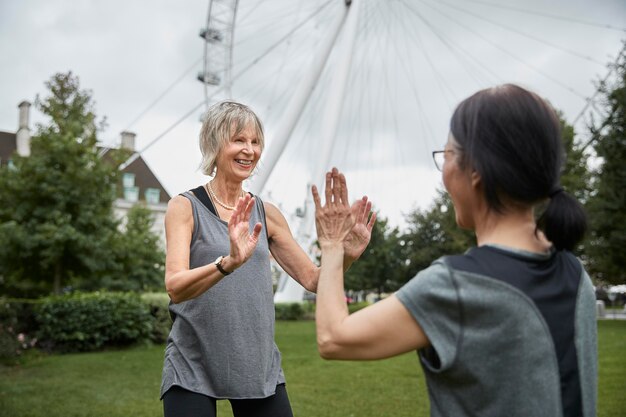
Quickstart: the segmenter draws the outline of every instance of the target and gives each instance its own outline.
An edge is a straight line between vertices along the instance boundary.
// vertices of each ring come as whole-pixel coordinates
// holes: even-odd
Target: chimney
[[[134,152],[135,150],[135,140],[136,134],[132,132],[127,131],[123,131],[122,133],[121,131],[121,147],[125,149],[127,149]]]
[[[21,156],[30,156],[31,151],[30,146],[31,133],[29,126],[29,116],[31,103],[27,101],[23,101],[18,105],[19,111],[19,119],[18,130],[16,134],[16,141],[17,153]]]

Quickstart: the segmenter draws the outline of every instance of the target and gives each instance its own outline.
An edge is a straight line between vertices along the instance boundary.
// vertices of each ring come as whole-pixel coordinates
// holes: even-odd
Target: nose
[[[251,143],[250,142],[246,142],[244,145],[243,151],[244,151],[251,154],[253,153],[253,147]]]

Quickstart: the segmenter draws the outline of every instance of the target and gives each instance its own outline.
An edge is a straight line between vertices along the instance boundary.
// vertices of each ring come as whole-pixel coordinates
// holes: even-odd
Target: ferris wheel
[[[203,69],[197,76],[204,86],[205,106],[209,105],[211,97],[219,91],[226,97],[231,97],[233,44],[237,11],[238,0],[210,0],[205,26],[201,30],[199,35],[204,41]]]
[[[256,176],[248,188],[263,196],[271,193],[274,201],[298,200],[306,203],[283,210],[298,213],[294,217],[301,238],[310,240],[312,221],[308,184],[317,182],[322,172],[335,165],[347,173],[353,196],[368,194],[376,204],[409,208],[400,198],[417,184],[436,181],[438,176],[431,164],[429,152],[446,142],[448,119],[457,102],[477,90],[506,82],[520,83],[549,98],[560,97],[552,103],[567,114],[576,114],[589,103],[595,75],[604,73],[611,56],[601,55],[594,35],[614,31],[613,37],[623,36],[624,30],[615,16],[601,15],[590,0],[589,5],[572,5],[564,0],[549,4],[531,0],[522,8],[513,0],[498,4],[480,0],[306,0],[212,0],[202,36],[204,43],[204,68],[199,77],[204,85],[206,106],[218,95],[251,104],[265,124],[268,142]],[[556,35],[586,27],[590,38],[574,45]],[[566,69],[588,67],[578,75]],[[556,68],[547,64],[557,57],[561,64]],[[618,23],[612,29],[605,23],[608,18]],[[433,196],[424,193],[425,201]]]

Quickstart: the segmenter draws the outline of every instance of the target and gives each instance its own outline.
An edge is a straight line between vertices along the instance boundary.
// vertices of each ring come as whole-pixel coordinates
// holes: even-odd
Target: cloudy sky
[[[444,146],[449,118],[456,104],[476,90],[505,82],[519,83],[548,98],[572,122],[595,92],[595,82],[607,74],[607,63],[614,61],[626,37],[626,3],[622,0],[440,0],[362,0],[357,39],[332,159],[321,163],[326,166],[336,165],[346,171],[353,195],[368,194],[382,214],[401,227],[404,213],[428,205],[441,181],[430,159],[430,152]],[[136,132],[138,149],[154,144],[142,154],[171,195],[206,181],[198,171],[199,155],[197,139],[206,92],[195,76],[203,67],[205,45],[197,33],[206,23],[209,1],[184,1],[0,0],[0,52],[3,76],[0,82],[0,131],[17,130],[17,103],[45,93],[44,82],[57,72],[73,71],[80,79],[82,87],[92,91],[98,115],[107,119],[108,128],[99,134],[103,145],[117,145],[121,130]],[[280,129],[292,92],[316,59],[316,50],[343,5],[343,0],[240,0],[235,31],[232,97],[251,105],[264,120],[267,133],[267,152],[271,152],[273,135]],[[284,153],[275,167],[259,166],[263,170],[273,168],[263,195],[282,207],[287,217],[303,202],[318,151],[331,80],[342,53],[334,51]],[[46,120],[34,109],[31,116],[32,125]],[[225,98],[217,92],[211,100]]]

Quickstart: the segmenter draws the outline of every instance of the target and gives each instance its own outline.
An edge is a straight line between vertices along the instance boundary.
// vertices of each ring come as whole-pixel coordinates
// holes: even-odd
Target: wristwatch
[[[225,276],[230,275],[228,274],[232,273],[227,271],[223,268],[222,263],[224,256],[220,256],[213,262],[217,269]]]

